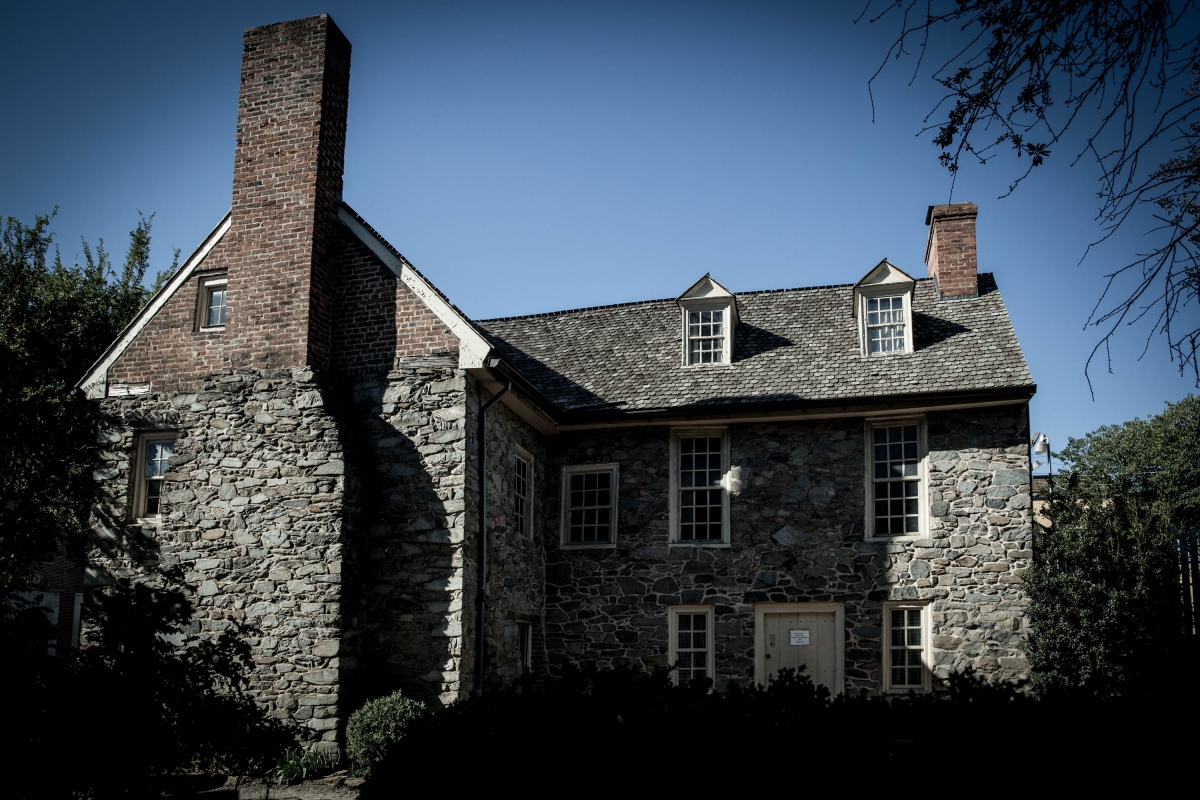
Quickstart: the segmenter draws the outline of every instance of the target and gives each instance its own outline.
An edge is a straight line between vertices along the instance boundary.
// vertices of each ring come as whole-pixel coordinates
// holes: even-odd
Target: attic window
[[[227,288],[228,280],[226,274],[214,274],[199,278],[199,288],[197,306],[197,322],[196,326],[198,330],[218,330],[223,329],[226,323]]]
[[[866,299],[867,309],[867,337],[868,353],[872,355],[893,352],[901,352],[906,350],[906,321],[904,295],[886,297],[870,297]]]
[[[725,322],[725,310],[705,311],[694,310],[688,312],[688,364],[693,365],[705,363],[724,363],[726,331]]]
[[[679,297],[676,302],[681,310],[682,346],[682,365],[686,367],[710,365],[729,365],[732,361],[732,339],[738,320],[738,307],[735,296],[706,274]]]

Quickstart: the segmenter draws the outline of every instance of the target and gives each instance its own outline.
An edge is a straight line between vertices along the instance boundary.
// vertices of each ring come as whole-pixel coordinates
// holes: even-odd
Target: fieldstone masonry
[[[205,380],[196,392],[102,401],[99,441],[103,449],[94,475],[99,491],[92,517],[94,540],[87,580],[94,588],[114,579],[160,581],[162,568],[180,567],[195,610],[192,638],[215,635],[235,625],[242,626],[254,658],[251,694],[275,717],[296,722],[306,739],[335,740],[339,723],[338,671],[353,665],[339,659],[341,616],[342,515],[345,467],[336,424],[325,407],[326,394],[309,368],[289,370],[223,371]],[[172,429],[178,434],[164,486],[160,525],[128,521],[138,433]]]
[[[667,606],[682,604],[713,604],[716,622],[717,683],[748,683],[754,679],[754,603],[842,601],[846,608],[846,688],[878,691],[881,685],[882,603],[887,600],[929,600],[932,604],[934,674],[938,677],[969,666],[994,679],[1020,678],[1025,664],[1018,649],[1024,625],[1020,573],[1031,559],[1027,447],[1023,415],[1006,410],[929,414],[929,478],[924,488],[932,517],[928,538],[875,542],[864,538],[866,499],[864,422],[860,419],[731,426],[731,546],[695,547],[668,542],[669,429],[664,427],[563,435],[552,450],[552,465],[617,462],[620,466],[619,528],[616,548],[561,547],[556,517],[548,524],[546,641],[551,670],[586,661],[601,666],[667,667]],[[546,496],[556,503],[559,477],[551,468]]]

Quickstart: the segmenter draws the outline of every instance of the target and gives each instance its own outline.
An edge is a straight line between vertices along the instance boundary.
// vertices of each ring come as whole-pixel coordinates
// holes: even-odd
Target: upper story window
[[[676,300],[682,313],[683,366],[726,365],[732,361],[732,339],[738,316],[736,297],[706,274]]]
[[[514,527],[519,534],[528,537],[532,537],[533,483],[533,457],[521,447],[516,446],[514,457],[515,462],[512,482],[513,504],[513,517]]]
[[[685,430],[673,432],[671,444],[672,463],[671,478],[671,542],[677,544],[700,545],[727,544],[729,540],[729,499],[726,480],[729,469],[729,453],[728,432],[722,429],[689,431]]]
[[[886,297],[870,297],[866,298],[867,308],[867,350],[869,355],[906,351],[907,329],[907,320],[905,312],[905,297],[901,295]]]
[[[875,537],[914,536],[921,535],[923,524],[922,494],[923,476],[923,425],[917,420],[883,424],[868,425],[870,490],[869,509],[870,534]]]
[[[169,460],[173,453],[176,434],[172,432],[156,432],[142,435],[139,439],[135,465],[136,482],[133,488],[133,516],[137,519],[153,519],[159,516],[165,476],[168,470]]]
[[[563,489],[561,529],[563,546],[604,547],[615,546],[616,535],[617,484],[618,464],[578,465],[564,467],[562,479]]]
[[[202,276],[199,280],[199,288],[197,312],[197,328],[201,330],[208,329],[221,329],[226,325],[227,288],[228,280],[225,274]]]
[[[854,288],[854,312],[858,322],[861,354],[868,357],[912,352],[912,320],[911,309],[915,280],[885,260],[870,271]]]

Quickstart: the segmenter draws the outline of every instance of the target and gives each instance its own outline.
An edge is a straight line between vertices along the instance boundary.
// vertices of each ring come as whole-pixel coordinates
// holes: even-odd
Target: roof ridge
[[[642,300],[565,309],[527,314],[485,318],[472,321],[484,323],[553,317],[580,312],[637,306],[668,302],[674,302],[679,298],[657,298],[659,299]],[[851,288],[856,285],[852,283],[836,284],[742,291],[731,293],[735,296],[744,296],[843,288]],[[914,279],[919,282],[932,280],[926,277]],[[980,275],[989,275],[992,273],[980,273]]]

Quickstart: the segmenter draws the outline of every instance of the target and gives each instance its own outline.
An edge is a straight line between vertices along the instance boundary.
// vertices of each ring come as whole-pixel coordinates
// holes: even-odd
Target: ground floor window
[[[518,644],[518,667],[520,676],[529,675],[532,671],[532,624],[528,622],[517,622]]]
[[[713,610],[711,606],[679,606],[670,609],[670,644],[669,661],[674,668],[672,674],[677,685],[684,686],[698,679],[713,679]]]
[[[930,687],[930,678],[928,648],[928,604],[886,604],[884,608],[884,679],[885,691],[928,691]]]

